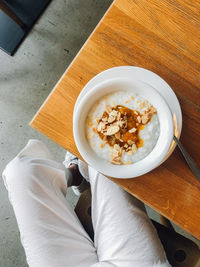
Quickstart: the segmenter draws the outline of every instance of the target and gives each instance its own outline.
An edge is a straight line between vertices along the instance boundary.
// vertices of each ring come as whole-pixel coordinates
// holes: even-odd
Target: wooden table
[[[81,90],[90,79],[103,70],[116,66],[125,65],[134,65],[146,68],[156,73],[166,80],[174,90],[179,99],[183,114],[183,128],[181,141],[198,164],[200,164],[200,82],[199,74],[200,68],[200,1],[178,0],[115,0],[103,18],[55,87],[30,124],[34,128],[74,154],[80,157],[73,139],[72,124],[72,117],[74,104]],[[177,148],[168,160],[154,171],[135,179],[113,179],[116,183],[163,215],[195,236],[200,239],[200,184],[193,175]]]

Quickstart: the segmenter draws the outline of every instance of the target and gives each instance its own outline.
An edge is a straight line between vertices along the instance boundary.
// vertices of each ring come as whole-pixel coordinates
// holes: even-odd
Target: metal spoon
[[[188,153],[178,139],[174,136],[173,138],[175,142],[179,148],[183,155],[185,159],[191,170],[198,180],[200,183],[200,169],[195,162]]]

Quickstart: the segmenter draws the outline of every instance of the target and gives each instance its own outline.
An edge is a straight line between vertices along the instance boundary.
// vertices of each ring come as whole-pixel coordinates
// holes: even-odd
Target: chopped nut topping
[[[120,139],[120,132],[119,132],[115,134],[115,138],[118,139]]]
[[[135,143],[131,140],[129,140],[127,141],[128,145],[133,145]]]
[[[116,110],[112,110],[112,112],[110,112],[109,116],[113,116],[116,117],[118,113]]]
[[[103,121],[101,125],[101,130],[104,130],[106,127],[106,125]]]
[[[107,122],[108,118],[107,117],[103,117],[102,120],[103,122]],[[99,122],[98,121],[98,123],[99,123]]]
[[[122,127],[124,123],[124,121],[120,120],[121,121],[117,121],[117,125],[122,128]]]
[[[151,120],[152,116],[156,113],[156,109],[151,105],[147,105],[145,100],[142,102],[138,100],[141,108],[143,107],[148,108],[141,114],[139,111],[130,109],[120,105],[111,107],[107,104],[106,109],[100,118],[95,118],[97,125],[96,127],[92,127],[93,131],[99,135],[99,136],[104,142],[99,146],[103,148],[107,143],[109,146],[111,158],[110,163],[119,165],[122,164],[131,164],[132,162],[128,161],[123,163],[121,160],[124,153],[126,153],[130,156],[137,152],[137,149],[143,145],[143,142],[139,135],[139,131]]]
[[[119,111],[117,114],[117,121],[119,121],[121,117],[121,113]]]
[[[96,118],[94,119],[97,124],[99,124],[99,120],[100,119]]]
[[[132,152],[135,153],[137,152],[137,147],[134,143],[132,146]]]
[[[129,165],[133,163],[131,161],[127,161],[122,163],[125,165]]]
[[[101,121],[97,127],[97,131],[100,132],[101,132],[102,124],[102,123]]]
[[[137,129],[135,128],[133,128],[129,130],[129,133],[133,133],[136,132]]]
[[[143,115],[142,118],[142,123],[145,124],[148,122],[148,116],[147,115]]]
[[[118,165],[121,165],[121,161],[117,161],[112,159],[110,162],[110,163]]]
[[[108,123],[111,123],[115,121],[115,117],[113,116],[109,116],[108,121]]]
[[[140,124],[141,122],[141,117],[139,116],[138,115],[137,120]]]
[[[121,162],[122,150],[118,144],[115,144],[112,151],[111,156],[111,163],[117,164],[121,164]]]
[[[116,125],[116,126],[109,127],[106,133],[106,135],[110,136],[115,134],[120,130],[119,126]]]
[[[114,122],[116,117],[112,115],[111,116],[111,112],[110,115],[108,119],[109,124],[110,123]]]
[[[139,105],[140,110],[141,109],[145,107],[146,107],[146,101],[141,102]]]
[[[114,145],[114,150],[119,151],[120,151],[120,146],[117,144]]]

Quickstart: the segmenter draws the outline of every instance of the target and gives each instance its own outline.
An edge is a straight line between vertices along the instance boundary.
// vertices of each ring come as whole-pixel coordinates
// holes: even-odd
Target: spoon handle
[[[195,162],[188,153],[178,139],[174,136],[173,138],[176,143],[177,144],[185,159],[191,170],[198,180],[200,183],[200,169]]]

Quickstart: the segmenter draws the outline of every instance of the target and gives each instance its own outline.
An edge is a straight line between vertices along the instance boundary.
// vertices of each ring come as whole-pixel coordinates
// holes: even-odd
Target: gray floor
[[[0,152],[0,174],[6,164],[25,144],[31,138],[37,138],[43,140],[55,156],[58,161],[62,161],[65,153],[63,149],[35,131],[27,125],[72,60],[109,6],[113,0],[61,0],[57,1],[53,0],[18,50],[13,58],[0,51]],[[27,266],[23,249],[20,243],[19,234],[13,211],[9,203],[6,191],[0,178],[0,267],[22,267]],[[76,199],[71,190],[68,195],[70,201],[74,206]],[[149,215],[157,220],[155,212],[148,208]],[[183,230],[177,229],[185,234]]]

